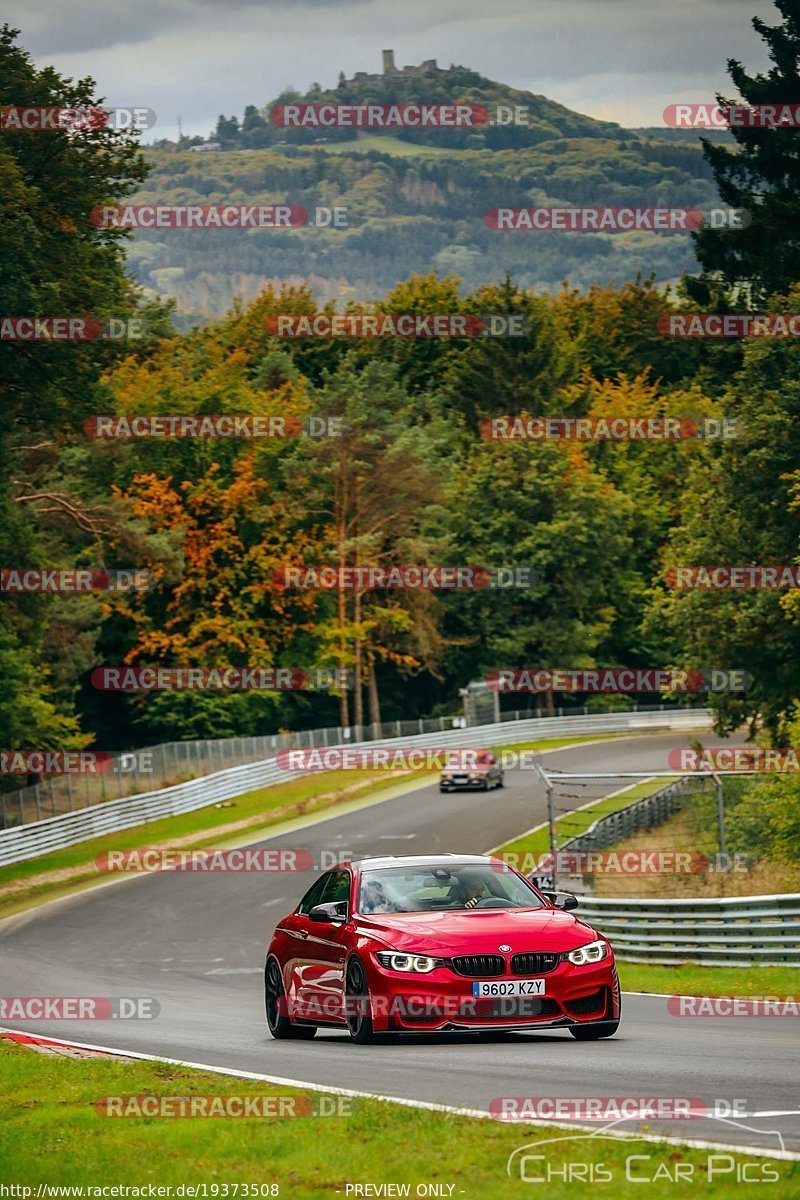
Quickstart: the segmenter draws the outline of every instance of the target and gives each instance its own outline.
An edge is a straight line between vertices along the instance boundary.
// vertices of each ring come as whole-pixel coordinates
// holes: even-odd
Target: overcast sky
[[[158,124],[145,138],[174,137],[179,113],[186,134],[208,134],[220,113],[241,115],[246,103],[263,105],[288,85],[304,90],[311,81],[333,87],[341,69],[349,76],[358,70],[380,71],[382,48],[394,47],[398,66],[436,57],[440,66],[466,65],[495,80],[543,94],[581,112],[630,126],[659,125],[664,107],[669,103],[712,101],[716,90],[728,93],[725,60],[734,56],[756,71],[767,65],[762,43],[749,24],[753,14],[779,24],[779,15],[770,0],[271,0],[140,0],[136,4],[110,0],[10,0],[5,19],[22,30],[21,41],[40,65],[51,64],[64,75],[92,75],[109,104],[147,106],[158,113]]]

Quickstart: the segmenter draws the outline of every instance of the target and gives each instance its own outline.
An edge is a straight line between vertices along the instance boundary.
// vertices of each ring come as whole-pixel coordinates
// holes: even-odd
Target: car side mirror
[[[308,914],[308,920],[321,923],[343,923],[346,918],[346,902],[330,902],[319,904],[312,907]]]
[[[579,906],[579,902],[576,896],[572,893],[557,891],[543,891],[542,893],[554,906],[566,911],[574,910]]]

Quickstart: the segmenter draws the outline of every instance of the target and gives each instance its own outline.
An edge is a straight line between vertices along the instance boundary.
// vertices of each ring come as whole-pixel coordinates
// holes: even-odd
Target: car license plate
[[[527,979],[525,980],[501,980],[475,981],[472,985],[472,997],[487,998],[510,996],[545,996],[545,979]]]

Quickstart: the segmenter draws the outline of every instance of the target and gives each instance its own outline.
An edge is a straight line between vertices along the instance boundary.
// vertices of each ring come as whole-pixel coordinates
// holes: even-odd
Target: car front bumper
[[[541,997],[473,998],[471,978],[457,976],[446,967],[426,975],[411,976],[384,970],[372,962],[368,971],[373,1024],[376,1031],[440,1032],[450,1030],[504,1030],[565,1026],[618,1019],[620,1010],[619,985],[614,963],[613,959],[580,968],[563,962],[553,971],[539,977],[545,979],[545,995]],[[521,977],[507,975],[497,979],[507,981]]]

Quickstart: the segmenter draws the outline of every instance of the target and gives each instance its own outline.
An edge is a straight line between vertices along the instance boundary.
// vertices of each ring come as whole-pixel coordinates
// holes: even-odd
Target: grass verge
[[[651,1180],[648,1197],[675,1197],[674,1177],[678,1163],[695,1183],[698,1194],[729,1200],[737,1194],[736,1164],[748,1158],[672,1145],[582,1137],[551,1143],[548,1139],[568,1136],[566,1130],[517,1126],[363,1099],[348,1100],[352,1115],[292,1118],[104,1117],[94,1107],[104,1097],[153,1096],[304,1096],[313,1106],[321,1095],[164,1064],[46,1055],[6,1043],[0,1045],[0,1147],[6,1181],[27,1186],[139,1186],[147,1196],[147,1186],[207,1185],[207,1196],[233,1196],[233,1184],[267,1186],[249,1195],[278,1195],[286,1200],[328,1200],[355,1184],[408,1184],[411,1197],[419,1184],[440,1184],[438,1195],[458,1197],[531,1197],[531,1182],[505,1174],[509,1155],[532,1142],[549,1141],[528,1151],[545,1159],[527,1164],[529,1176],[558,1171],[547,1187],[548,1200],[568,1200],[576,1185],[563,1179],[567,1163],[579,1162],[612,1174],[614,1197],[640,1196],[642,1183],[626,1179],[626,1160],[633,1155],[645,1156],[630,1164],[629,1174]],[[799,1194],[800,1162],[752,1159],[751,1172],[771,1172],[783,1196]],[[709,1164],[727,1170],[707,1183]],[[703,1138],[702,1120],[686,1136]],[[631,1122],[628,1129],[639,1134],[645,1130]]]
[[[626,991],[692,995],[779,996],[800,996],[800,969],[792,966],[764,967],[760,966],[740,967],[705,966],[689,963],[670,965],[631,963],[618,960],[617,964],[622,988]]]
[[[748,863],[743,855],[742,861],[734,860],[729,870],[707,870],[702,873],[637,875],[599,874],[594,877],[593,887],[596,895],[602,897],[636,896],[645,899],[677,898],[681,899],[768,895],[779,893],[800,893],[800,865],[796,862],[780,862],[764,858]],[[707,793],[693,796],[690,803],[672,817],[652,830],[643,831],[618,842],[612,849],[621,855],[630,852],[659,850],[667,853],[684,852],[689,848],[696,854],[705,855],[712,864],[719,850],[716,805],[712,787]]]
[[[588,806],[571,811],[556,821],[559,844],[583,833],[600,817],[619,810],[658,790],[671,780],[663,778],[645,780],[593,802]],[[494,848],[495,853],[510,856],[519,854],[522,864],[518,869],[523,869],[526,858],[549,853],[550,848],[549,829],[545,826],[528,832],[499,847]],[[532,864],[527,874],[534,870]]]
[[[673,994],[759,996],[768,995],[797,995],[800,991],[800,968],[791,966],[779,967],[748,967],[744,968],[708,967],[691,963],[668,965],[627,963],[618,959],[618,967],[623,990],[634,992],[651,992]],[[648,780],[598,801],[589,807],[569,814],[557,822],[559,842],[582,833],[601,816],[621,809],[664,785],[665,779]],[[523,835],[496,849],[497,854],[518,855],[520,859],[512,859],[525,874],[534,871],[535,860],[549,852],[549,833],[546,827]],[[637,839],[631,839],[621,847],[633,846]],[[652,838],[651,834],[640,836],[651,839],[647,844],[651,848]],[[679,848],[685,848],[685,839]]]

